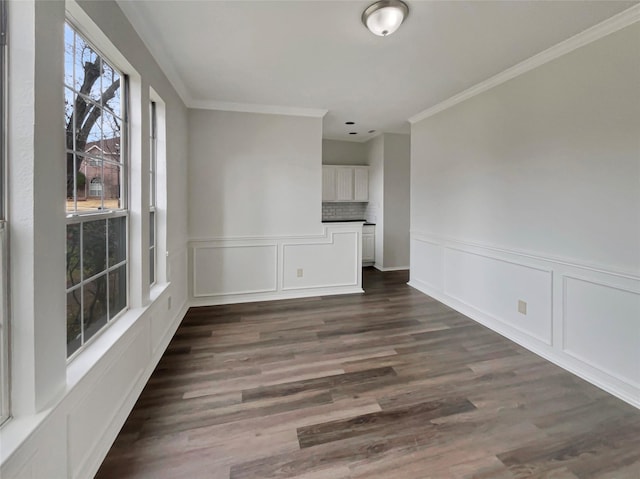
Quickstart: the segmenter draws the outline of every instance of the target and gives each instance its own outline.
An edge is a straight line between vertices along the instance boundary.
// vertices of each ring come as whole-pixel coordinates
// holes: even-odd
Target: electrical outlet
[[[299,278],[303,277],[303,270],[302,268],[298,268],[297,271],[297,277]]]
[[[167,304],[168,308],[169,311],[171,309],[172,303],[172,299],[170,295],[168,298]]]
[[[518,300],[518,312],[524,315],[528,314],[527,313],[527,304],[526,302],[522,300]]]

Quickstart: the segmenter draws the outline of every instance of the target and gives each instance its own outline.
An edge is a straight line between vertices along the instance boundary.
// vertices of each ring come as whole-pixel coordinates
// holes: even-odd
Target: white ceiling
[[[375,37],[360,22],[362,11],[374,0],[204,1],[117,1],[188,106],[251,111],[274,111],[313,115],[328,111],[323,121],[325,138],[364,141],[375,135],[366,132],[409,132],[408,118],[592,26],[637,3],[629,1],[407,1],[410,13],[399,31],[388,37]],[[346,126],[345,121],[356,121],[354,126]]]

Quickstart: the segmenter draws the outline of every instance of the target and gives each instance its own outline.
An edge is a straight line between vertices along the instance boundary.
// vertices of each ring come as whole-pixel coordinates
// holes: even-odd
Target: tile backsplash
[[[322,202],[322,221],[339,220],[359,220],[365,218],[365,211],[367,206],[367,202],[346,202],[342,203],[330,202]]]

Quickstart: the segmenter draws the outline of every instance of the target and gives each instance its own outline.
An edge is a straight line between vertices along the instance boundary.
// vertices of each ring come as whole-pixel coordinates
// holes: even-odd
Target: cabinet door
[[[336,195],[335,199],[338,201],[353,201],[354,196],[353,193],[353,181],[354,169],[351,167],[336,167]]]
[[[368,167],[355,167],[354,170],[354,201],[364,202],[368,201]]]
[[[375,236],[372,234],[362,234],[362,262],[371,262],[375,260]]]
[[[336,201],[336,168],[329,166],[323,166],[322,169],[323,174],[322,181],[322,201]]]

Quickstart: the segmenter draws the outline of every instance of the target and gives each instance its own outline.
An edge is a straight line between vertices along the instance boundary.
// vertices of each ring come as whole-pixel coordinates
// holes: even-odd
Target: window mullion
[[[64,84],[64,88],[73,91],[72,120],[68,125],[69,140],[66,153],[74,156],[73,171],[67,172],[69,180],[73,179],[73,196],[67,204],[67,225],[78,224],[80,233],[78,259],[80,264],[79,283],[70,289],[80,294],[80,319],[79,338],[75,337],[79,329],[69,323],[67,342],[69,350],[68,357],[73,359],[113,319],[128,308],[128,278],[125,269],[129,262],[128,233],[128,183],[122,178],[128,178],[128,123],[119,118],[127,118],[127,105],[121,100],[126,97],[126,76],[116,69],[67,21],[65,25],[65,84],[71,76],[73,85]],[[85,178],[85,192],[90,192],[86,199],[79,198],[78,187],[81,171]],[[83,76],[88,68],[99,68],[99,75],[93,77]],[[68,303],[69,320],[73,321],[76,304]],[[115,82],[115,96],[105,97],[105,91]],[[68,295],[68,301],[75,301],[77,295]],[[68,245],[69,254],[74,254]],[[121,102],[109,104],[112,100]]]

